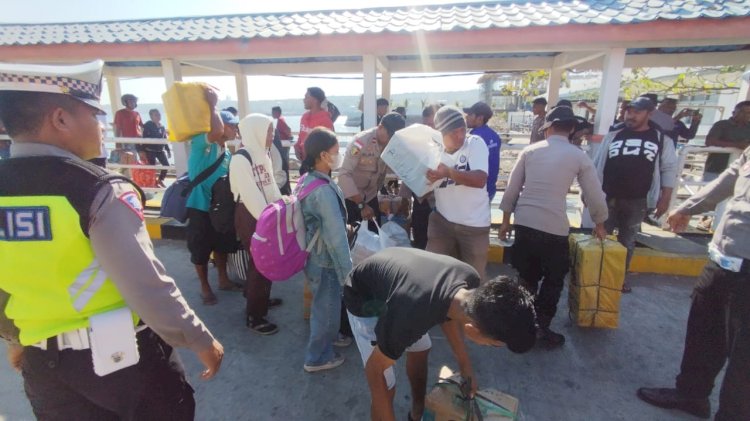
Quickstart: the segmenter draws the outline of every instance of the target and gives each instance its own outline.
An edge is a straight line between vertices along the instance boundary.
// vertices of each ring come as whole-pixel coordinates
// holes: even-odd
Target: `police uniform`
[[[681,214],[696,215],[713,210],[717,204],[728,198],[725,211],[709,245],[709,260],[699,278],[693,293],[680,372],[676,379],[676,397],[674,389],[639,389],[638,394],[641,399],[658,406],[676,407],[706,418],[710,416],[709,400],[715,379],[726,364],[719,400],[720,406],[714,420],[750,420],[750,313],[750,147],[737,160],[714,181],[687,200],[675,210]]]
[[[338,177],[338,183],[344,194],[349,224],[355,224],[361,220],[361,208],[354,202],[350,198],[359,194],[365,203],[373,209],[376,220],[380,219],[381,213],[379,207],[377,194],[383,185],[388,167],[380,157],[382,150],[376,138],[377,126],[357,135],[352,142],[348,145]]]
[[[187,382],[173,346],[188,347],[197,353],[209,349],[215,339],[188,305],[154,253],[143,219],[142,192],[131,182],[83,160],[70,152],[52,145],[25,141],[11,145],[11,158],[0,162],[0,266],[5,269],[0,281],[0,335],[7,341],[23,346],[22,369],[26,393],[38,419],[192,419],[194,414],[193,390]],[[71,95],[97,108],[102,61],[84,67],[37,66],[25,74],[20,66],[0,65],[0,91],[42,91]],[[39,86],[50,80],[58,81],[56,92],[49,86]],[[45,79],[43,67],[49,72]]]

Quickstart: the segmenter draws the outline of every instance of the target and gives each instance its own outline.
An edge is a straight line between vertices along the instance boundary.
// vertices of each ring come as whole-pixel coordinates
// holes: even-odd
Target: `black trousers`
[[[512,265],[519,273],[522,285],[535,297],[534,303],[539,326],[545,328],[549,326],[556,313],[558,303],[564,284],[565,277],[569,270],[569,255],[568,236],[561,236],[551,234],[520,225],[515,225],[515,240],[512,253]]]
[[[427,236],[429,221],[429,217],[432,211],[431,207],[428,200],[424,200],[421,204],[413,194],[413,200],[411,220],[411,228],[413,240],[413,247],[425,250],[427,243]]]
[[[147,160],[149,165],[155,165],[157,160],[159,161],[160,165],[169,166],[170,164],[165,151],[164,150],[158,151],[152,151],[146,150]],[[167,175],[167,170],[161,170],[158,181],[163,182]]]
[[[354,225],[360,221],[361,221],[361,212],[356,203],[348,199],[345,199],[345,203],[347,212],[347,223],[350,225]],[[376,221],[380,224],[381,213],[377,196],[366,203],[373,209]],[[367,224],[370,231],[377,233],[377,228],[374,223],[371,221]]]
[[[189,420],[194,419],[195,405],[193,390],[186,380],[182,368],[170,362],[173,350],[149,328],[137,334],[140,359],[137,364],[102,377],[94,373],[90,350],[67,350],[59,351],[55,348],[44,350],[34,347],[24,347],[22,371],[26,395],[29,399],[35,415],[40,421],[51,420]]]
[[[680,394],[690,398],[703,399],[711,394],[715,378],[728,360],[727,366],[720,394],[720,408],[714,420],[721,421],[750,420],[750,269],[737,273],[725,270],[710,261],[705,267],[694,290],[688,321],[684,352],[680,372],[676,380],[676,386]]]

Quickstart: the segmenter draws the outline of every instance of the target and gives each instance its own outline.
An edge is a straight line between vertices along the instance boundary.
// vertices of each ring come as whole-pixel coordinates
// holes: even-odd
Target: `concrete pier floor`
[[[695,418],[683,413],[651,407],[637,399],[635,392],[639,386],[672,386],[679,367],[694,278],[662,275],[630,274],[633,293],[622,296],[620,326],[617,330],[586,329],[571,325],[567,313],[567,294],[565,290],[552,328],[566,335],[567,342],[561,349],[550,351],[535,349],[526,354],[516,355],[505,349],[486,348],[470,345],[470,352],[480,387],[496,388],[520,399],[521,421],[581,420],[690,420]],[[269,319],[281,326],[278,334],[266,337],[254,334],[245,328],[243,318],[244,300],[241,293],[218,291],[219,305],[207,307],[201,304],[197,279],[183,241],[156,240],[156,251],[190,303],[224,346],[226,353],[220,374],[207,383],[199,379],[201,365],[190,351],[179,350],[196,393],[197,420],[367,420],[369,416],[369,394],[361,361],[355,345],[342,349],[347,361],[340,368],[310,375],[302,370],[303,354],[310,329],[302,317],[302,283],[300,279],[274,284],[271,296],[283,298],[285,304],[270,311]],[[11,370],[5,360],[5,346],[0,349],[0,421],[35,419],[24,393],[21,376]],[[441,366],[458,368],[440,329],[432,330],[433,347],[430,357],[430,383],[434,382]],[[405,419],[411,397],[402,360],[397,365],[397,388],[395,402],[397,419]],[[492,263],[489,268],[490,275],[511,272],[507,266]],[[718,386],[711,399],[714,413],[718,404]],[[212,268],[211,277],[214,286],[217,274]]]

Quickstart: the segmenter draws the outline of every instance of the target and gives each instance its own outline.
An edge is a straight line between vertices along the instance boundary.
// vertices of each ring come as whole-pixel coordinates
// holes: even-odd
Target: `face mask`
[[[328,162],[330,166],[332,171],[340,169],[341,166],[343,162],[343,156],[339,153],[335,155],[330,155],[332,158],[332,160]]]

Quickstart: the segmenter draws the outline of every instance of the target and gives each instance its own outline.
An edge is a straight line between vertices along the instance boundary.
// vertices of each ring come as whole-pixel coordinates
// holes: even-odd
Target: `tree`
[[[739,91],[739,79],[738,74],[744,70],[744,66],[723,66],[719,67],[687,68],[682,72],[673,75],[651,78],[647,68],[633,68],[628,75],[624,76],[621,85],[621,92],[624,98],[633,98],[645,93],[655,93],[661,96],[674,95],[690,95],[698,93],[723,92]]]

